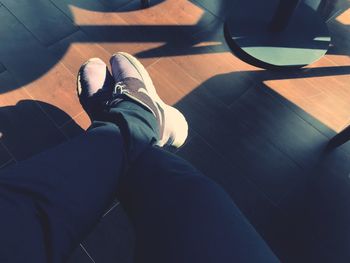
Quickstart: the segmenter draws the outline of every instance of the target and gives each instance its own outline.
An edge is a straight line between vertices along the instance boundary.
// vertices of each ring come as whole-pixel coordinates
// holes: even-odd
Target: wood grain
[[[45,45],[49,45],[59,40],[77,30],[73,23],[49,1],[43,0],[36,0],[34,5],[32,0],[23,0],[17,1],[7,0],[3,0],[2,2],[4,6],[10,10],[16,17],[39,41]]]

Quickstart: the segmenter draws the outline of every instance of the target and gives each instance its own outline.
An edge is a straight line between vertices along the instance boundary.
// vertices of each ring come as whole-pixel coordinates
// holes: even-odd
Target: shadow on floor
[[[21,100],[16,105],[3,107],[0,108],[0,118],[2,138],[0,139],[2,144],[6,146],[16,160],[19,161],[26,159],[35,154],[43,151],[65,141],[67,139],[63,133],[55,126],[54,122],[50,120],[46,113],[43,112],[42,108],[51,109],[56,115],[71,119],[67,114],[58,108],[44,102],[31,100]],[[84,131],[76,124],[73,121],[71,127],[76,133]]]
[[[59,17],[65,18],[65,23],[57,23],[53,25],[60,31],[69,30],[62,37],[67,36],[68,32],[71,34],[79,30],[84,32],[85,38],[77,41],[81,43],[153,43],[160,42],[165,44],[158,47],[143,51],[135,55],[141,58],[153,58],[167,56],[198,54],[206,52],[219,52],[219,51],[196,46],[201,41],[205,41],[205,35],[200,39],[193,39],[189,37],[198,32],[206,29],[214,20],[213,14],[223,19],[229,14],[229,10],[235,7],[237,1],[221,1],[218,3],[211,3],[205,0],[191,0],[195,4],[207,8],[209,11],[204,12],[197,24],[193,25],[89,25],[73,25],[75,19],[70,8],[78,8],[100,12],[113,12],[117,13],[134,11],[140,9],[140,1],[107,1],[103,0],[103,5],[98,2],[70,0],[63,2],[53,3],[55,7],[64,13],[67,17],[62,14]],[[22,73],[19,82],[0,90],[0,93],[7,92],[34,81],[44,75],[60,61],[74,41],[66,41],[63,48],[54,56],[50,55],[28,32],[23,26],[13,21],[13,18],[8,17],[7,11],[1,6],[0,14],[3,18],[0,32],[1,31],[4,38],[3,43],[10,43],[10,45],[0,46],[0,58],[4,63],[5,67],[9,66],[9,70],[16,73],[17,71]],[[24,19],[31,20],[35,20],[34,16],[30,12],[31,9],[24,9],[20,11]],[[41,31],[33,26],[34,30],[39,30],[38,36],[46,36],[44,27]],[[52,39],[44,40],[44,45],[49,46],[53,44]],[[215,31],[222,31],[222,23],[217,23]],[[163,3],[165,1],[160,0],[151,2],[153,6]],[[36,61],[36,67],[28,67],[26,64]],[[13,32],[22,37],[22,41],[17,41]],[[342,49],[332,48],[332,52],[340,53]],[[48,16],[53,15],[49,12],[40,14]],[[333,74],[325,71],[324,71],[325,76]],[[50,28],[50,31],[55,32],[55,28]],[[63,28],[66,22],[67,29]],[[4,6],[8,5],[5,1]]]
[[[230,73],[216,76],[203,83],[175,104],[185,115],[193,132],[191,138],[184,147],[179,150],[178,154],[191,162],[206,175],[217,182],[225,189],[283,262],[332,262],[332,258],[339,262],[347,262],[350,256],[345,244],[350,240],[349,232],[341,229],[347,229],[346,221],[350,219],[350,185],[347,180],[350,170],[349,155],[349,147],[339,148],[329,152],[325,151],[329,138],[334,132],[305,112],[262,84],[242,93],[241,87],[233,86],[231,80],[238,73]],[[310,75],[319,74],[316,69]]]

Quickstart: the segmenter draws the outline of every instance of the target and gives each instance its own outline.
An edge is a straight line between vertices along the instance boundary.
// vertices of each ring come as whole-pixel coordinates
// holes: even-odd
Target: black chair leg
[[[347,127],[339,133],[332,138],[329,142],[327,146],[328,149],[332,149],[337,147],[343,144],[349,140],[350,138],[350,125]]]
[[[150,0],[141,0],[141,4],[143,8],[146,8],[150,6]]]

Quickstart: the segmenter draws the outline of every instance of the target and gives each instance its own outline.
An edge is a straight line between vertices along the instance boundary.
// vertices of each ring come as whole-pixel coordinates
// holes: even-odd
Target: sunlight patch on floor
[[[342,76],[333,77],[331,76],[325,76],[323,77],[300,78],[296,79],[270,80],[264,81],[264,84],[286,99],[293,103],[307,113],[336,132],[340,131],[349,124],[350,108],[350,87],[341,86],[336,84]],[[323,85],[323,83],[327,83],[327,85]]]
[[[350,8],[349,8],[343,12],[338,16],[337,15],[336,21],[338,21],[340,23],[344,25],[350,25]]]

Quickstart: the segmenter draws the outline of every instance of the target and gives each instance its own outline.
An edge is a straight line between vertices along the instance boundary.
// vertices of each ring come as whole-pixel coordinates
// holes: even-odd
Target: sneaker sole
[[[151,97],[159,106],[163,110],[165,119],[164,126],[164,132],[163,139],[156,144],[160,146],[169,145],[173,146],[177,148],[181,147],[184,143],[188,135],[188,125],[186,120],[183,114],[175,108],[167,104],[161,99],[157,93],[153,83],[149,74],[145,68],[138,59],[128,53],[122,52],[118,52],[113,55],[122,55],[134,66],[141,76],[148,92]]]

